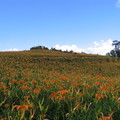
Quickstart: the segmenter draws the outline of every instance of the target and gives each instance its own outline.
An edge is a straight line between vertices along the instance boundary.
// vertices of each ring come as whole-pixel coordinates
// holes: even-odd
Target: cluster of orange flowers
[[[65,98],[64,94],[65,96],[68,92],[69,94],[68,90],[60,90],[62,91],[58,91],[54,93],[53,92],[50,96],[50,99],[55,99],[64,100]]]

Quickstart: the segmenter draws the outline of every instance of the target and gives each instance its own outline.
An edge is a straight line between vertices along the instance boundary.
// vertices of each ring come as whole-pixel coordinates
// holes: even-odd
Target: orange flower
[[[66,98],[62,96],[57,96],[56,98],[60,100],[64,100]]]
[[[68,90],[60,90],[62,91],[58,91],[54,93],[53,93],[49,96],[52,96],[49,98],[53,99],[57,99],[61,100],[65,99],[64,96],[60,96],[63,95],[64,95],[68,93]]]
[[[14,109],[16,108],[18,111],[28,111],[30,107],[31,109],[32,107],[31,103],[30,105],[15,105],[11,108]]]
[[[69,90],[63,90],[56,92],[59,93],[63,95],[64,95],[69,92],[67,91]]]
[[[86,89],[90,89],[94,86],[87,86]]]
[[[0,120],[7,120],[7,118],[0,118]]]
[[[57,94],[57,92],[54,92],[56,93],[52,93],[50,96],[52,97],[49,98],[53,99],[56,98]]]
[[[32,80],[33,85],[34,83],[38,83],[37,82],[36,80]]]
[[[100,99],[107,98],[107,95],[98,94],[94,95],[96,96],[96,98]]]
[[[23,83],[27,85],[28,83],[29,82],[25,82]]]
[[[9,91],[10,90],[5,89],[1,91],[5,93]]]
[[[19,88],[24,89],[29,89],[31,88],[26,85],[24,85]]]
[[[104,86],[101,86],[97,89],[104,90],[108,90],[108,87]]]
[[[9,104],[5,104],[5,107],[9,107],[10,105]]]
[[[113,92],[118,93],[120,92],[120,89],[118,89]]]
[[[116,102],[119,104],[120,104],[120,101]]]
[[[49,80],[44,80],[43,82],[49,83],[51,81]]]
[[[26,96],[24,96],[25,99],[29,99],[30,97],[30,95]]]
[[[42,88],[44,86],[37,86],[37,88]]]
[[[40,93],[40,89],[35,89],[34,88],[33,93],[38,94]]]
[[[75,99],[74,98],[70,96],[68,98],[71,100]]]
[[[51,75],[47,75],[48,78],[52,78],[52,76]]]
[[[63,80],[67,80],[69,79],[65,76],[61,76],[60,79]]]
[[[59,85],[56,86],[60,89],[63,89],[63,86]]]
[[[96,82],[95,85],[100,85],[100,82]]]
[[[51,86],[53,85],[49,85],[45,87],[50,88],[53,87]]]
[[[74,83],[70,86],[74,88],[76,86],[78,86],[82,84],[80,83]]]
[[[19,80],[21,81],[18,81],[18,83],[22,83],[26,81],[23,80]]]
[[[110,117],[103,117],[98,120],[110,120],[112,118]]]
[[[5,82],[0,82],[0,85],[3,85],[4,83]]]
[[[3,85],[0,86],[1,88],[6,89],[7,87],[7,86],[3,84]]]
[[[11,81],[11,82],[15,82],[18,81],[14,79],[12,80]]]
[[[43,114],[40,115],[44,118],[48,115]]]
[[[80,91],[79,96],[83,96],[83,92],[82,94]]]

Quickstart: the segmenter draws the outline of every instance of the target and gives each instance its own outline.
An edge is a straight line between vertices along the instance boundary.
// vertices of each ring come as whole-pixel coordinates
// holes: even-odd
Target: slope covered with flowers
[[[30,50],[32,51],[14,52],[1,52],[0,55],[0,120],[46,120],[44,119],[53,120],[120,120],[120,59],[116,58],[94,55],[82,54],[68,53],[64,53],[56,51],[44,50]]]

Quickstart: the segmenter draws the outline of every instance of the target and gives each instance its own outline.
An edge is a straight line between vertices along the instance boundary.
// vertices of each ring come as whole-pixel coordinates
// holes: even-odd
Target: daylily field
[[[29,50],[31,51],[11,52],[0,52],[0,120],[120,120],[120,58],[109,57],[96,55],[69,53],[65,53],[56,51],[46,50]]]

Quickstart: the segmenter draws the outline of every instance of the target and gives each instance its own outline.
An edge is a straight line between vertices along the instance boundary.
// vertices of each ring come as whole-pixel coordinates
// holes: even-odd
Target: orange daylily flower
[[[9,107],[10,105],[9,104],[5,104],[5,107]]]
[[[36,80],[32,80],[33,85],[34,83],[38,83],[37,82]]]
[[[61,100],[65,99],[64,98],[63,94],[64,95],[68,93],[68,90],[60,90],[62,91],[58,91],[54,93],[53,93],[49,96],[52,96],[49,98],[54,99],[56,99],[54,98]],[[60,96],[61,95],[63,96]]]
[[[35,89],[34,88],[33,93],[39,94],[40,93],[40,89]]]
[[[16,108],[18,111],[28,111],[30,107],[31,109],[32,107],[31,103],[30,105],[15,105],[11,108],[14,109]]]
[[[100,85],[101,83],[100,82],[96,82],[95,85]]]
[[[19,88],[24,89],[29,89],[31,88],[26,85],[24,85]]]
[[[24,80],[20,80],[20,81],[17,82],[19,83],[24,83],[25,81]]]
[[[12,79],[11,82],[16,82],[18,80]]]
[[[83,96],[83,92],[82,94],[80,91],[79,96]]]
[[[112,118],[110,117],[103,117],[98,120],[110,120]]]
[[[96,96],[96,98],[100,99],[109,97],[106,95],[98,94],[94,95]]]
[[[69,90],[63,90],[56,92],[59,93],[63,95],[69,92],[67,91]]]

